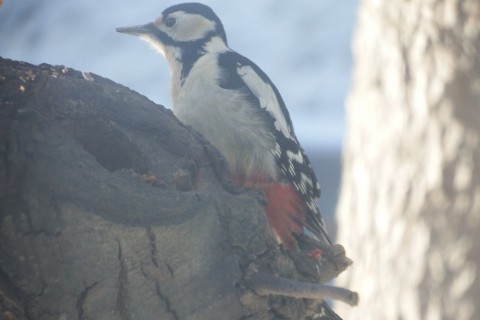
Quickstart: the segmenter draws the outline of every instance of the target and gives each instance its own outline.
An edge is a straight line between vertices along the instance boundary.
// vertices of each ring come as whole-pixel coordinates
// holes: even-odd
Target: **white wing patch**
[[[284,116],[273,88],[258,75],[252,67],[246,66],[238,65],[237,72],[247,86],[251,91],[259,100],[260,106],[269,112],[275,120],[274,124],[276,129],[282,133],[286,139],[295,140],[291,135],[291,131]]]
[[[280,157],[282,152],[281,147],[278,142],[275,142],[275,149],[272,150],[275,156],[276,155],[278,157]]]
[[[286,153],[290,161],[292,160],[292,159],[301,164],[303,164],[304,161],[302,153],[300,149],[299,149],[297,153],[292,152],[294,151],[287,150]]]

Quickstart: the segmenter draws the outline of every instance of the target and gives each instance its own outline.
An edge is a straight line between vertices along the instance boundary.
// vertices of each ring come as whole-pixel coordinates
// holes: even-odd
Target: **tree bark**
[[[280,251],[268,226],[262,207],[263,194],[231,187],[227,165],[223,157],[197,133],[181,124],[171,112],[128,89],[96,75],[75,71],[66,67],[38,66],[0,59],[0,319],[70,320],[149,319],[319,319],[323,300],[302,299],[304,291],[325,298],[339,298],[353,305],[358,297],[351,291],[309,283],[317,280],[297,272],[298,265],[316,270],[316,263],[299,253]],[[322,277],[329,279],[343,270],[348,261],[341,246],[333,246],[339,267],[335,270],[323,270]],[[267,288],[249,286],[256,278],[267,284]],[[284,297],[282,286],[297,294],[297,298]],[[310,291],[297,287],[299,280],[307,285]]]
[[[357,33],[354,47],[356,62],[353,87],[348,104],[348,129],[341,194],[338,208],[339,226],[339,241],[344,244],[356,265],[339,282],[359,291],[361,298],[359,308],[338,310],[348,319],[480,319],[480,129],[480,3],[476,0],[438,0],[386,1],[364,0],[361,5]]]
[[[10,315],[16,319],[212,319],[223,313],[234,319],[252,313],[241,304],[234,282],[242,279],[242,255],[232,249],[237,237],[242,237],[243,250],[256,254],[265,253],[269,244],[261,209],[254,197],[245,194],[234,197],[225,191],[215,174],[210,156],[193,133],[178,122],[170,111],[123,87],[95,75],[85,74],[64,67],[36,66],[4,60],[0,64],[1,86],[1,154],[0,301],[11,301],[10,306],[3,305],[3,317]],[[248,237],[242,228],[234,229],[240,234],[230,235],[227,231],[234,222],[254,231],[255,237]],[[156,188],[143,180],[155,177]]]

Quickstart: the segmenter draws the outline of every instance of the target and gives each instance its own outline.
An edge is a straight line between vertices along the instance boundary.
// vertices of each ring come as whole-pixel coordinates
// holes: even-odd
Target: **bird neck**
[[[197,41],[187,42],[178,47],[169,47],[165,55],[168,62],[172,76],[172,80],[176,80],[180,82],[179,84],[182,85],[197,61],[203,56],[207,54],[218,54],[230,50],[223,40],[220,36],[214,36],[206,38],[206,41]]]

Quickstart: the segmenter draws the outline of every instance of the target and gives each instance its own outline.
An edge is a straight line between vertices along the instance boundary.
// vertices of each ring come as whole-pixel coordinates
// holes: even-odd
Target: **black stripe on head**
[[[227,45],[227,40],[225,31],[222,22],[211,8],[205,5],[200,3],[196,3],[192,2],[193,3],[183,3],[171,6],[163,11],[163,16],[166,16],[170,14],[175,12],[182,11],[187,13],[196,14],[200,15],[210,20],[215,22],[216,26],[216,32],[224,41]]]

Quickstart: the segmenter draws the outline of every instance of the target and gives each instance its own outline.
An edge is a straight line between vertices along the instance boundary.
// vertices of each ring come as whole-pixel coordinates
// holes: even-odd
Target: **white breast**
[[[247,177],[258,173],[277,181],[278,171],[272,151],[275,146],[275,140],[267,125],[259,115],[255,107],[250,105],[238,91],[220,88],[217,81],[218,77],[217,54],[206,54],[195,63],[183,85],[180,86],[179,72],[178,68],[172,68],[172,95],[174,105],[173,109],[175,114],[182,122],[191,126],[205,136],[214,146],[218,148],[227,160],[233,173]]]

